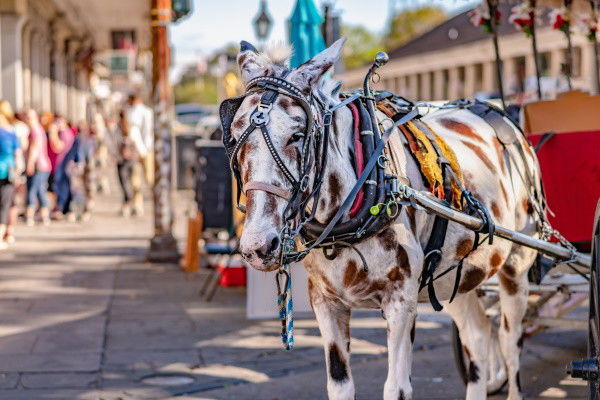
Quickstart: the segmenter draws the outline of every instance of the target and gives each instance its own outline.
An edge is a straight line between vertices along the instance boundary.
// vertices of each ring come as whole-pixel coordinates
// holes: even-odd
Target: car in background
[[[219,127],[218,108],[216,105],[204,105],[192,103],[186,103],[182,104],[177,104],[174,106],[175,118],[175,125],[174,129],[176,133],[182,133],[195,134],[204,138],[206,138]]]

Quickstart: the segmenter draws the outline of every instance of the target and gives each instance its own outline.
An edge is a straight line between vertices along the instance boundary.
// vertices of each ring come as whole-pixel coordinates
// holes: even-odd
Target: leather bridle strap
[[[288,201],[293,197],[291,192],[285,189],[278,186],[273,185],[258,181],[250,181],[245,184],[243,188],[243,192],[246,193],[249,191],[256,190],[263,191],[272,194],[281,198]]]

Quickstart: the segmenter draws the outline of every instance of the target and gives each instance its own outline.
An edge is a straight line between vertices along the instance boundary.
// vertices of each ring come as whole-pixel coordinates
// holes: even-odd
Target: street
[[[4,400],[36,399],[95,400],[140,399],[326,399],[326,390],[323,355],[316,323],[313,319],[297,319],[296,324],[296,350],[285,352],[279,347],[279,321],[250,321],[245,318],[245,290],[221,288],[211,303],[201,300],[197,293],[205,273],[186,275],[173,265],[151,265],[143,261],[151,229],[150,217],[126,220],[117,216],[118,206],[115,197],[98,200],[97,210],[89,224],[61,222],[48,227],[19,227],[18,242],[11,250],[0,254],[1,315],[0,326],[0,398]],[[586,331],[545,331],[525,342],[521,382],[527,398],[586,398],[586,389],[583,383],[566,378],[565,367],[568,361],[585,355]],[[464,388],[457,374],[452,354],[449,318],[423,306],[418,320],[412,380],[416,399],[461,399],[464,395]],[[352,322],[352,364],[358,399],[379,399],[381,395],[387,368],[384,321],[376,311],[357,311]],[[181,233],[184,219],[178,215],[176,231]],[[186,206],[179,206],[182,215]]]

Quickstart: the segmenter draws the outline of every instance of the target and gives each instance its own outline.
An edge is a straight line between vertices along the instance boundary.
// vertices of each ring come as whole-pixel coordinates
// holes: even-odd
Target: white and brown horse
[[[303,260],[309,276],[309,295],[324,342],[328,379],[327,390],[330,399],[355,399],[355,390],[350,364],[350,317],[352,308],[380,308],[387,322],[389,370],[383,390],[384,400],[411,399],[413,394],[410,378],[417,303],[428,299],[426,291],[418,292],[424,256],[423,250],[431,232],[434,216],[407,206],[390,227],[356,246],[368,261],[368,272],[363,269],[360,258],[350,249],[340,251],[334,260],[327,260],[321,251],[313,251]],[[458,326],[469,364],[467,399],[486,399],[487,359],[492,330],[474,289],[493,275],[498,274],[500,284],[501,322],[499,340],[508,375],[510,400],[521,399],[518,383],[521,325],[525,313],[528,293],[527,271],[534,261],[537,252],[498,238],[490,245],[483,245],[466,258],[457,298],[444,306]],[[519,135],[527,157],[506,157],[504,152],[511,151],[499,142],[492,127],[470,111],[461,108],[434,111],[423,118],[428,125],[444,138],[457,155],[467,188],[487,206],[497,224],[530,235],[536,235],[536,222],[525,185],[515,170],[526,170],[538,181],[540,172],[535,156],[527,142]],[[247,192],[247,216],[239,247],[250,265],[263,272],[278,268],[279,237],[286,200],[265,191],[254,190]],[[351,110],[343,107],[335,111],[326,172],[315,218],[325,224],[334,214],[357,180],[351,159],[353,124]],[[296,165],[307,118],[305,110],[290,97],[280,94],[271,111],[268,126],[274,147],[288,165]],[[286,74],[285,79],[303,90],[306,96],[314,96],[330,106],[339,103],[336,86],[331,80],[323,84],[320,79],[340,57],[344,43],[340,40],[304,64]],[[255,181],[290,189],[261,135],[256,131],[241,147],[237,157],[243,182]],[[287,68],[252,49],[244,49],[237,58],[243,81],[247,82],[259,76],[281,76]],[[439,271],[443,271],[463,257],[473,246],[474,233],[451,221],[448,229]],[[426,190],[419,168],[406,149],[404,140],[396,131],[388,144],[398,163],[397,175],[406,179],[415,190]],[[231,123],[231,133],[235,139],[249,126],[250,117],[261,96],[260,92],[246,96]],[[441,300],[449,300],[456,277],[453,271],[435,282],[436,293]]]

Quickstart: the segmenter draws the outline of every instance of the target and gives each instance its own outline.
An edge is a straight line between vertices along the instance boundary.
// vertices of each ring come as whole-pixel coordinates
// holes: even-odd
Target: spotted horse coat
[[[327,371],[327,391],[330,400],[354,400],[355,391],[350,362],[350,316],[352,308],[380,308],[387,323],[389,369],[383,390],[384,400],[412,399],[413,393],[410,378],[417,303],[428,301],[426,290],[418,291],[424,256],[423,251],[431,231],[434,216],[407,206],[392,225],[378,234],[355,245],[368,261],[368,272],[364,269],[360,259],[352,249],[338,250],[336,259],[329,260],[319,251],[313,251],[304,260],[309,279],[309,296],[323,338]],[[457,296],[452,303],[448,303],[455,280],[454,271],[435,282],[436,293],[458,326],[469,364],[469,380],[466,392],[467,400],[486,398],[487,351],[493,331],[473,290],[493,275],[499,276],[502,325],[498,335],[509,378],[508,399],[521,399],[518,382],[521,324],[525,311],[528,292],[526,272],[533,262],[537,252],[498,238],[490,245],[482,245],[465,259]],[[499,142],[492,128],[479,117],[464,109],[445,109],[429,113],[422,119],[444,139],[457,155],[467,188],[487,206],[498,224],[529,235],[536,235],[536,223],[525,185],[519,176],[510,171],[527,169],[539,181],[539,167],[528,143],[518,135],[527,157],[508,156],[509,149]],[[263,191],[254,190],[247,193],[247,211],[245,225],[240,241],[240,249],[248,263],[257,270],[268,271],[276,269],[285,200]],[[335,112],[329,146],[328,165],[315,218],[323,224],[330,220],[357,180],[351,160],[352,138],[352,115],[345,106]],[[301,137],[306,119],[303,109],[290,98],[279,96],[270,114],[269,128],[274,146],[289,166],[296,166],[299,155]],[[341,40],[288,74],[285,78],[306,92],[332,104],[339,102],[336,84],[331,80],[321,83],[321,77],[339,58],[343,44]],[[252,134],[237,156],[244,182],[259,181],[289,189],[288,184],[275,164],[260,134]],[[422,177],[400,134],[394,132],[387,150],[394,161],[395,173],[407,179],[414,189],[427,190]],[[237,56],[243,82],[265,75],[281,76],[286,67],[247,47]],[[467,254],[473,245],[474,233],[450,221],[439,270],[444,270]],[[258,104],[260,93],[245,97],[233,120],[232,133],[235,139],[248,127],[250,114]]]

